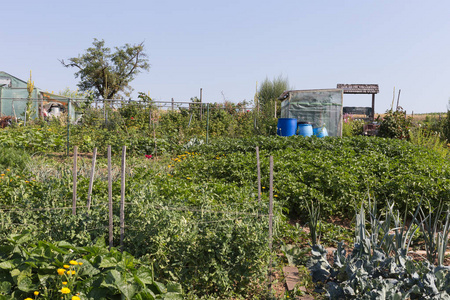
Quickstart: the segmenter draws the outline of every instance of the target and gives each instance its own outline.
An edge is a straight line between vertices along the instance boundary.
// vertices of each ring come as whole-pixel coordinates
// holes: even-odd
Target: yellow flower
[[[265,189],[265,187],[262,187],[262,189]]]
[[[190,177],[186,177],[186,179],[190,180],[191,178]]]
[[[77,296],[72,296],[71,300],[79,300],[81,299]]]
[[[84,264],[82,262],[78,262],[78,263],[80,266]]]
[[[39,294],[38,290],[37,292],[36,290],[34,293],[35,296],[38,296]]]
[[[67,282],[62,282],[63,285],[67,285]]]
[[[62,266],[66,269],[70,268],[70,266],[68,265],[64,265]]]
[[[65,271],[65,269],[59,268],[58,270],[57,268],[57,273],[60,275],[64,275]]]
[[[278,197],[278,195],[274,195],[274,197]]]
[[[24,300],[32,300],[34,299],[27,297],[29,298],[25,298]]]
[[[5,176],[5,174],[1,174],[1,176]]]
[[[78,262],[74,260],[71,260],[69,263],[72,265],[78,265]]]
[[[11,169],[7,169],[8,173],[10,170]]]
[[[69,270],[66,272],[68,275],[75,275],[76,273],[76,272],[72,270],[73,271]]]
[[[66,294],[70,293],[70,289],[65,287],[61,289],[61,293]]]

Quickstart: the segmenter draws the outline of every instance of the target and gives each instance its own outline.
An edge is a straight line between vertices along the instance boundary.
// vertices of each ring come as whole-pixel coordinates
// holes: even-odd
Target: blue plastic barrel
[[[299,122],[297,126],[298,126],[298,135],[305,136],[305,137],[309,137],[313,135],[313,130],[312,125],[308,122]]]
[[[328,136],[327,129],[324,127],[319,127],[317,128],[313,128],[313,131],[314,135],[320,138],[322,138]]]
[[[297,119],[293,118],[280,118],[278,119],[277,130],[277,135],[282,136],[291,136],[295,135],[297,127]]]

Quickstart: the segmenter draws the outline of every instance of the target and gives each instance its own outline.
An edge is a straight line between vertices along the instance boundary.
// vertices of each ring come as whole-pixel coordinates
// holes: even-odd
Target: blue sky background
[[[393,88],[401,89],[400,105],[409,113],[442,112],[446,110],[450,93],[450,1],[374,1],[368,0],[330,1],[234,1],[148,1],[124,0],[34,1],[3,1],[0,31],[0,70],[26,80],[31,69],[35,85],[42,89],[57,92],[69,88],[75,91],[78,80],[74,78],[75,69],[64,68],[58,60],[76,56],[92,45],[93,38],[104,39],[108,47],[144,42],[151,66],[150,71],[139,75],[131,84],[136,98],[138,92],[150,92],[150,96],[156,100],[169,100],[188,101],[191,97],[198,96],[202,87],[204,102],[253,100],[256,83],[282,75],[288,78],[292,88],[299,89],[335,88],[337,83],[378,83],[381,91],[376,97],[376,112],[381,113],[390,108],[393,96]],[[371,95],[344,95],[344,106],[371,106]]]

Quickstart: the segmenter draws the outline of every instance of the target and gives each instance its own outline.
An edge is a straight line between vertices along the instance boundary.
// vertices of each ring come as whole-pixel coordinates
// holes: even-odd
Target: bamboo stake
[[[87,208],[88,212],[90,210],[92,193],[94,178],[95,169],[97,152],[97,148],[95,147],[93,151],[92,165],[91,169],[89,186],[88,191]]]
[[[72,213],[74,215],[76,215],[76,210],[77,192],[77,146],[74,146],[73,168],[73,194]]]
[[[109,213],[109,250],[112,248],[113,244],[113,213],[112,192],[112,185],[111,164],[111,146],[109,145],[107,150],[108,168],[108,199],[109,203],[108,207]]]
[[[120,212],[120,242],[121,252],[123,252],[124,229],[124,213],[125,193],[125,180],[126,160],[126,146],[123,146],[122,153],[121,177],[121,191]]]

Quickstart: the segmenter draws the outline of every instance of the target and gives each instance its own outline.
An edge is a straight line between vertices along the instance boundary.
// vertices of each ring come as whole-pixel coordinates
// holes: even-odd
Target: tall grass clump
[[[7,168],[18,168],[23,169],[30,160],[30,155],[25,151],[21,149],[6,147],[0,147],[0,167]]]
[[[411,143],[418,145],[423,146],[434,151],[444,158],[449,157],[450,153],[449,149],[447,145],[447,141],[440,132],[430,131],[425,129],[419,125],[410,130],[410,139]]]

